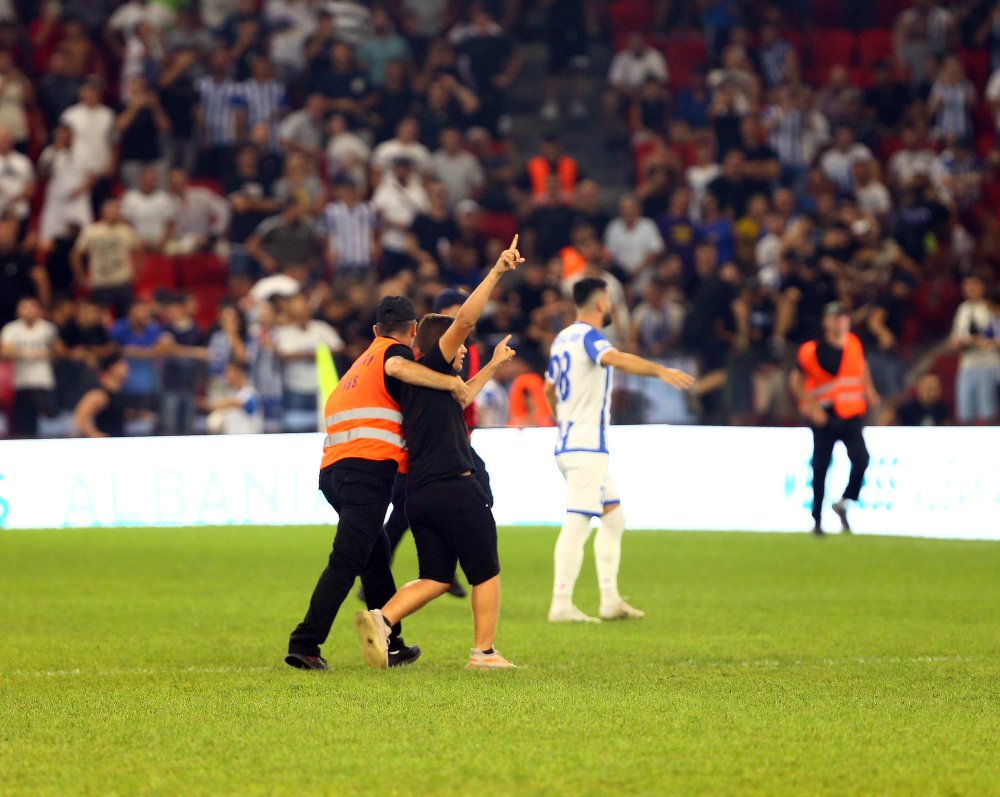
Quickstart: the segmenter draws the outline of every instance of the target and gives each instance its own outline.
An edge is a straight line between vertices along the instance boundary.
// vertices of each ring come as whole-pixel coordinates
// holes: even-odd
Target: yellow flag
[[[335,366],[330,348],[324,344],[320,344],[316,349],[317,388],[317,406],[319,421],[319,427],[321,431],[325,430],[325,422],[324,415],[326,401],[339,382],[339,376]]]

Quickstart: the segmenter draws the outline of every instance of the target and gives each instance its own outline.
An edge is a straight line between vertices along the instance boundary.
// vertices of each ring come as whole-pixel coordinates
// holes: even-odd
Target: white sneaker
[[[849,524],[847,512],[850,505],[850,499],[846,499],[842,498],[842,499],[832,504],[832,509],[837,515],[841,522],[842,532],[847,533],[851,533],[851,528]]]
[[[472,648],[469,659],[465,669],[476,670],[508,669],[517,668],[515,664],[506,659],[499,651],[494,648],[493,652],[488,654],[477,648]]]
[[[600,619],[586,615],[574,605],[571,605],[567,608],[559,609],[551,608],[548,616],[549,623],[599,623]]]
[[[550,122],[557,120],[559,116],[559,106],[554,102],[546,102],[540,110],[540,117],[543,121]]]
[[[599,615],[602,620],[637,619],[641,619],[645,616],[644,612],[631,606],[623,600],[620,600],[616,603],[600,606]]]
[[[391,631],[379,609],[368,611],[358,611],[355,616],[355,624],[361,645],[361,653],[366,663],[373,669],[387,669],[389,665],[388,648],[388,641]]]

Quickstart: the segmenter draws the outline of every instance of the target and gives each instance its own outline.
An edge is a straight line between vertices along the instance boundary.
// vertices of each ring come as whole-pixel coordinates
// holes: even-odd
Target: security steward
[[[416,333],[416,311],[407,297],[391,296],[381,299],[376,312],[375,340],[346,372],[325,404],[326,434],[318,487],[340,516],[329,560],[315,587],[306,616],[290,635],[286,663],[299,669],[328,670],[320,652],[339,609],[359,575],[371,608],[381,607],[397,592],[390,568],[390,549],[383,525],[397,471],[406,471],[407,459],[399,400],[400,382],[452,393],[458,403],[464,403],[470,391],[458,376],[439,373],[414,362],[411,346]],[[406,647],[400,636],[401,628],[396,624],[390,639],[390,667],[411,663],[420,656],[419,646]]]
[[[814,448],[812,462],[814,535],[823,536],[821,521],[826,477],[836,441],[844,442],[851,465],[849,481],[841,499],[831,506],[842,522],[842,532],[849,533],[848,510],[851,503],[858,500],[869,456],[863,435],[864,420],[868,409],[878,406],[879,398],[872,382],[860,340],[850,332],[850,317],[844,305],[839,302],[830,302],[824,307],[823,333],[820,338],[806,342],[799,348],[797,367],[789,376],[789,387],[813,432]]]

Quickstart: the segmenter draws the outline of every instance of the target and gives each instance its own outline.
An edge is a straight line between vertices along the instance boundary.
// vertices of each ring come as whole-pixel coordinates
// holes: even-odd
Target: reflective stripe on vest
[[[387,408],[377,407],[363,407],[341,411],[325,418],[325,425],[329,427],[344,422],[353,420],[376,419],[392,421],[402,423],[403,417],[401,412]]]
[[[402,436],[385,430],[372,427],[356,427],[346,431],[327,435],[324,442],[326,447],[362,439],[368,439],[377,440],[391,444],[402,449],[406,447]]]
[[[385,385],[384,365],[386,352],[399,341],[379,336],[342,377],[336,388],[327,399],[325,410],[326,433],[321,469],[345,459],[360,459],[374,462],[394,461],[401,472],[406,472],[407,458],[403,434],[402,414],[398,404],[388,392]]]
[[[532,196],[536,197],[544,197],[548,192],[548,182],[553,172],[552,166],[543,156],[538,155],[528,161],[526,168],[530,180]],[[563,155],[558,158],[555,171],[560,193],[564,195],[570,195],[575,191],[578,174],[578,168],[575,160],[568,156]]]
[[[810,397],[816,401],[832,408],[837,415],[845,419],[863,415],[867,409],[866,393],[864,380],[865,364],[862,342],[854,335],[849,333],[843,349],[840,366],[836,375],[830,374],[820,366],[817,351],[817,340],[804,343],[799,352],[799,363],[805,374],[805,390]]]

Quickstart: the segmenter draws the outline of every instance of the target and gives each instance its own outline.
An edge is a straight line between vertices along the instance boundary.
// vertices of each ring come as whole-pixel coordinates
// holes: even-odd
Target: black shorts
[[[469,583],[474,586],[489,580],[500,573],[495,522],[489,507],[486,494],[475,478],[469,476],[433,482],[416,489],[410,488],[407,495],[406,510],[417,549],[420,578],[451,584],[455,575],[456,562],[460,564]]]

